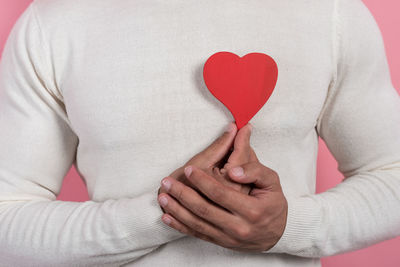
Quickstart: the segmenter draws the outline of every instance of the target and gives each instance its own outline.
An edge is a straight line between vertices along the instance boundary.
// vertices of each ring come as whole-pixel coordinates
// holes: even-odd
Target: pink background
[[[400,16],[397,14],[400,9],[400,2],[397,0],[363,0],[375,17],[381,29],[385,43],[392,76],[392,80],[395,87],[399,92],[400,84]],[[370,267],[375,266],[396,267],[400,266],[400,237],[399,237],[364,249],[340,255],[323,258],[322,261],[324,267],[335,267],[339,266],[344,267],[357,266]],[[337,166],[336,162],[329,152],[323,141],[321,139],[318,158],[317,179],[317,193],[322,192],[339,183],[342,176],[337,170]],[[0,0],[0,51],[2,51],[4,43],[8,35],[11,28],[19,16],[32,0]],[[73,166],[64,180],[63,187],[58,199],[62,200],[77,201],[84,201],[89,199],[85,186]]]

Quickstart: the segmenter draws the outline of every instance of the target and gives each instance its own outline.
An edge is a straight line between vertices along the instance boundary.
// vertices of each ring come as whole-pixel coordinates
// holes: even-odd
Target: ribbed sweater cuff
[[[158,192],[158,188],[151,191],[134,198],[130,198],[120,199],[118,206],[115,211],[118,226],[122,236],[136,248],[143,248],[155,246],[163,244],[179,238],[185,236],[184,234],[164,224],[161,219],[163,212],[157,201]]]
[[[295,255],[309,254],[310,249],[315,249],[317,242],[317,235],[321,225],[321,220],[322,216],[321,211],[321,205],[316,200],[311,197],[305,196],[299,197],[286,197],[288,205],[287,223],[283,234],[277,243],[272,248],[262,253],[285,253]]]

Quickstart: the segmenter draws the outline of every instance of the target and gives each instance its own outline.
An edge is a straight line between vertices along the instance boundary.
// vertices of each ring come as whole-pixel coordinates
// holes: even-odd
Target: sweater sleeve
[[[157,188],[134,198],[109,199],[103,202],[88,201],[82,202],[56,201],[64,177],[75,160],[75,154],[79,139],[71,127],[60,92],[55,84],[51,60],[46,51],[46,44],[40,30],[33,3],[25,11],[15,24],[7,40],[0,63],[0,246],[0,266],[117,266],[134,260],[150,252],[162,244],[178,238],[184,235],[162,223],[161,217],[163,213],[157,202]]]
[[[317,131],[338,163],[338,170],[345,176],[340,184],[322,193],[297,196],[288,196],[288,215],[286,227],[282,237],[267,253],[285,253],[306,257],[324,257],[357,250],[400,235],[400,98],[392,84],[383,41],[378,25],[365,5],[359,0],[338,0],[335,7],[334,26],[335,41],[334,45],[335,75],[316,126]]]

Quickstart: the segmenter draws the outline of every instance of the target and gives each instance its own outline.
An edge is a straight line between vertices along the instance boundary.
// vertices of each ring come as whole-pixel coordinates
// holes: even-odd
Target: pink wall
[[[391,71],[393,84],[400,91],[400,21],[400,16],[397,15],[400,8],[400,2],[397,0],[364,0],[364,1],[375,17],[382,31],[385,43]],[[396,267],[400,266],[400,253],[398,253],[400,246],[400,237],[373,246],[368,248],[345,254],[323,258],[322,261],[324,267],[351,267],[355,266],[372,267],[379,266],[392,267]],[[317,193],[322,192],[340,182],[342,176],[337,170],[336,162],[329,152],[323,141],[320,140],[320,144],[318,160],[318,168]],[[2,51],[4,43],[15,20],[32,0],[0,0],[0,51]],[[76,171],[75,168],[71,168],[64,181],[62,191],[58,198],[59,200],[82,201],[88,200],[88,195],[83,183]]]

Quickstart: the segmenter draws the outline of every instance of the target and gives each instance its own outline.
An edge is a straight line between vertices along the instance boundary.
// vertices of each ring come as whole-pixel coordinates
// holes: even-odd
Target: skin
[[[224,133],[205,149],[193,157],[184,165],[162,180],[158,198],[159,203],[164,213],[162,217],[163,222],[180,232],[236,251],[258,252],[265,251],[273,247],[281,237],[285,229],[287,217],[287,201],[283,193],[278,174],[273,170],[260,163],[254,151],[250,146],[251,124],[247,124],[238,131],[235,124],[231,122],[229,131]],[[239,175],[235,172],[236,167],[242,168],[243,174]]]
[[[215,140],[205,149],[193,157],[181,167],[177,169],[168,176],[181,182],[188,186],[194,188],[190,181],[186,177],[184,173],[184,168],[190,165],[194,165],[213,175],[218,181],[239,191],[248,194],[251,188],[251,185],[237,183],[228,178],[227,170],[231,168],[248,162],[250,158],[250,153],[254,154],[254,150],[242,150],[243,144],[247,141],[244,139],[249,138],[251,129],[251,124],[246,124],[238,134],[235,122],[227,125],[224,133]],[[166,193],[166,190],[161,187],[160,186],[159,193]]]

